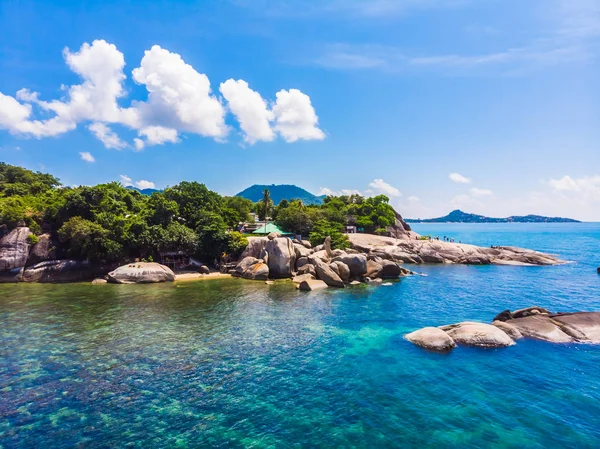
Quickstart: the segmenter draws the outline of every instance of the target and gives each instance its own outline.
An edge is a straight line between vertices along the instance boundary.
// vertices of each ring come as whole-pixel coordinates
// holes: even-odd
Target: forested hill
[[[466,213],[460,210],[455,210],[443,217],[428,219],[407,219],[404,221],[411,223],[577,223],[580,221],[574,219],[558,217],[549,217],[536,215],[518,216],[512,216],[504,218],[492,218],[474,214]]]
[[[295,199],[300,199],[306,205],[319,205],[323,204],[324,196],[317,196],[295,185],[256,185],[249,187],[236,195],[250,200],[256,202],[263,199],[263,191],[267,188],[270,192],[270,197],[275,205],[279,204],[284,199],[288,201]]]

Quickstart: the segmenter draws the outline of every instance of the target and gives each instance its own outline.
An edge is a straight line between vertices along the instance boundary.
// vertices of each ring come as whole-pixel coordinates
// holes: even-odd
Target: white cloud
[[[331,196],[335,195],[335,192],[329,188],[321,187],[321,188],[318,194],[319,196],[324,195]]]
[[[124,186],[128,186],[132,185],[132,179],[126,175],[120,175],[120,181]]]
[[[382,179],[375,179],[368,185],[378,193],[384,194],[390,197],[397,197],[402,195],[398,189],[387,183]]]
[[[206,75],[198,72],[183,60],[180,55],[154,45],[151,49],[146,51],[139,67],[133,70],[132,75],[136,83],[145,85],[149,93],[148,103],[136,103],[145,123],[164,126],[194,133],[205,136],[221,139],[227,135],[228,129],[224,121],[225,110],[217,98],[211,94],[210,81]]]
[[[475,196],[476,197],[488,196],[493,195],[493,192],[490,190],[486,189],[482,189],[474,187],[475,188],[471,188],[470,191],[471,195]]]
[[[176,129],[168,128],[160,126],[151,126],[143,128],[139,131],[139,135],[145,137],[146,141],[142,143],[141,148],[138,148],[139,143],[137,142],[141,139],[135,139],[136,149],[143,149],[143,144],[152,145],[158,145],[166,143],[175,143],[179,141],[177,131]]]
[[[14,134],[40,138],[59,135],[75,129],[79,123],[92,122],[88,128],[109,148],[123,148],[127,146],[107,125],[119,124],[136,131],[146,140],[135,138],[132,145],[139,152],[144,146],[178,142],[180,134],[188,132],[223,141],[231,130],[225,123],[226,109],[212,92],[208,76],[197,71],[177,54],[155,45],[145,52],[139,66],[131,72],[134,82],[145,86],[148,93],[147,101],[132,101],[129,107],[120,106],[127,93],[124,84],[126,80],[124,55],[114,45],[102,40],[95,40],[91,44],[85,43],[75,52],[65,48],[63,54],[67,66],[81,78],[81,83],[65,87],[65,99],[47,101],[40,99],[39,93],[20,88],[15,97],[0,92],[0,128]],[[221,92],[227,101],[231,112],[238,120],[247,143],[273,140],[277,131],[287,143],[302,139],[322,139],[326,136],[318,127],[318,119],[309,96],[296,89],[282,90],[276,94],[277,99],[272,109],[259,93],[250,89],[245,81],[229,79],[221,85]],[[45,117],[52,116],[39,121],[34,115],[41,109]]]
[[[103,143],[106,148],[111,149],[116,149],[118,150],[127,147],[127,144],[120,139],[117,134],[112,131],[108,126],[103,123],[99,122],[94,122],[87,127],[93,133],[95,137]]]
[[[321,140],[325,138],[325,134],[317,127],[318,123],[318,118],[313,107],[309,96],[296,89],[291,89],[289,91],[283,90],[276,93],[277,100],[273,108],[276,123],[274,128],[283,138],[287,142],[294,142],[300,139],[309,140]]]
[[[237,80],[229,79],[220,85],[220,91],[228,102],[229,109],[236,117],[240,124],[240,126],[245,135],[244,140],[250,144],[253,144],[258,141],[271,141],[276,137],[271,127],[270,123],[274,118],[273,112],[269,109],[267,104],[259,93],[249,88],[248,84],[243,80]]]
[[[566,175],[559,179],[552,179],[548,182],[554,191],[562,194],[569,195],[596,201],[600,201],[600,175],[591,176],[587,176],[580,178],[573,178],[570,176]]]
[[[407,198],[408,201],[413,202],[419,202],[421,201],[419,197],[415,196],[411,196]]]
[[[95,162],[95,158],[92,156],[90,152],[81,152],[79,153],[82,160],[88,162],[92,163]]]
[[[135,149],[136,151],[140,151],[144,148],[145,144],[143,140],[138,138],[134,138],[133,141],[134,141]]]
[[[345,195],[347,196],[354,195],[362,195],[364,194],[360,191],[355,189],[340,189],[342,190],[338,193],[341,195]]]
[[[135,183],[138,188],[143,189],[153,189],[155,188],[155,184],[152,182],[145,180],[140,180]]]
[[[471,183],[470,179],[458,173],[453,173],[449,174],[449,179],[454,182],[458,183],[462,183],[466,184]]]

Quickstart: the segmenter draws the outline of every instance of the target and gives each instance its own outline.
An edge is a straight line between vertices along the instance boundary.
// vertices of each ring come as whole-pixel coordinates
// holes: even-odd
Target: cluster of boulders
[[[462,345],[493,348],[512,346],[516,340],[523,338],[531,338],[554,343],[600,343],[600,312],[553,313],[546,309],[539,307],[531,307],[512,312],[507,310],[496,316],[491,324],[469,321],[438,327],[426,327],[406,335],[405,338],[416,345],[429,350],[444,352],[454,349],[457,345]]]
[[[422,240],[419,235],[413,232],[407,232],[397,239],[388,237],[366,234],[348,234],[352,248],[358,251],[378,256],[385,259],[408,264],[414,264],[431,263],[435,264],[446,263],[456,264],[487,265],[491,264],[502,265],[556,265],[564,262],[552,255],[526,249],[507,246],[497,246],[486,248],[473,245],[435,240]]]
[[[30,238],[33,234],[28,227],[17,227],[0,239],[0,282],[73,282],[91,279],[106,272],[110,267],[91,264],[86,261],[80,261],[55,258],[55,245],[50,234],[43,234],[34,238]]]
[[[382,283],[384,279],[392,279],[411,274],[411,272],[392,261],[383,259],[375,255],[368,255],[362,254],[355,250],[331,250],[331,241],[329,237],[325,240],[324,244],[314,247],[308,241],[292,239],[272,233],[265,238],[252,238],[235,269],[234,275],[245,279],[260,280],[290,278],[303,290],[313,290],[328,287],[343,288],[347,285],[360,282],[375,283]]]

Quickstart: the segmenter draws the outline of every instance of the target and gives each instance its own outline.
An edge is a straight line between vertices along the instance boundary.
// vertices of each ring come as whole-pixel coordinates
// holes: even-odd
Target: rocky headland
[[[436,327],[426,327],[405,335],[407,340],[424,349],[441,352],[450,351],[458,345],[492,348],[496,348],[512,346],[521,338],[529,338],[554,343],[600,343],[600,312],[553,313],[543,307],[531,307],[512,312],[507,310],[497,315],[490,324],[468,321]]]

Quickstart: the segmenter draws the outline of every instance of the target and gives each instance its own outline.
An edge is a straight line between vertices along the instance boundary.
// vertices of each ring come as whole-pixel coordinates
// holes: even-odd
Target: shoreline
[[[185,282],[203,280],[234,278],[231,274],[228,273],[212,272],[208,274],[204,274],[191,272],[187,273],[175,274],[175,278],[174,282]]]

